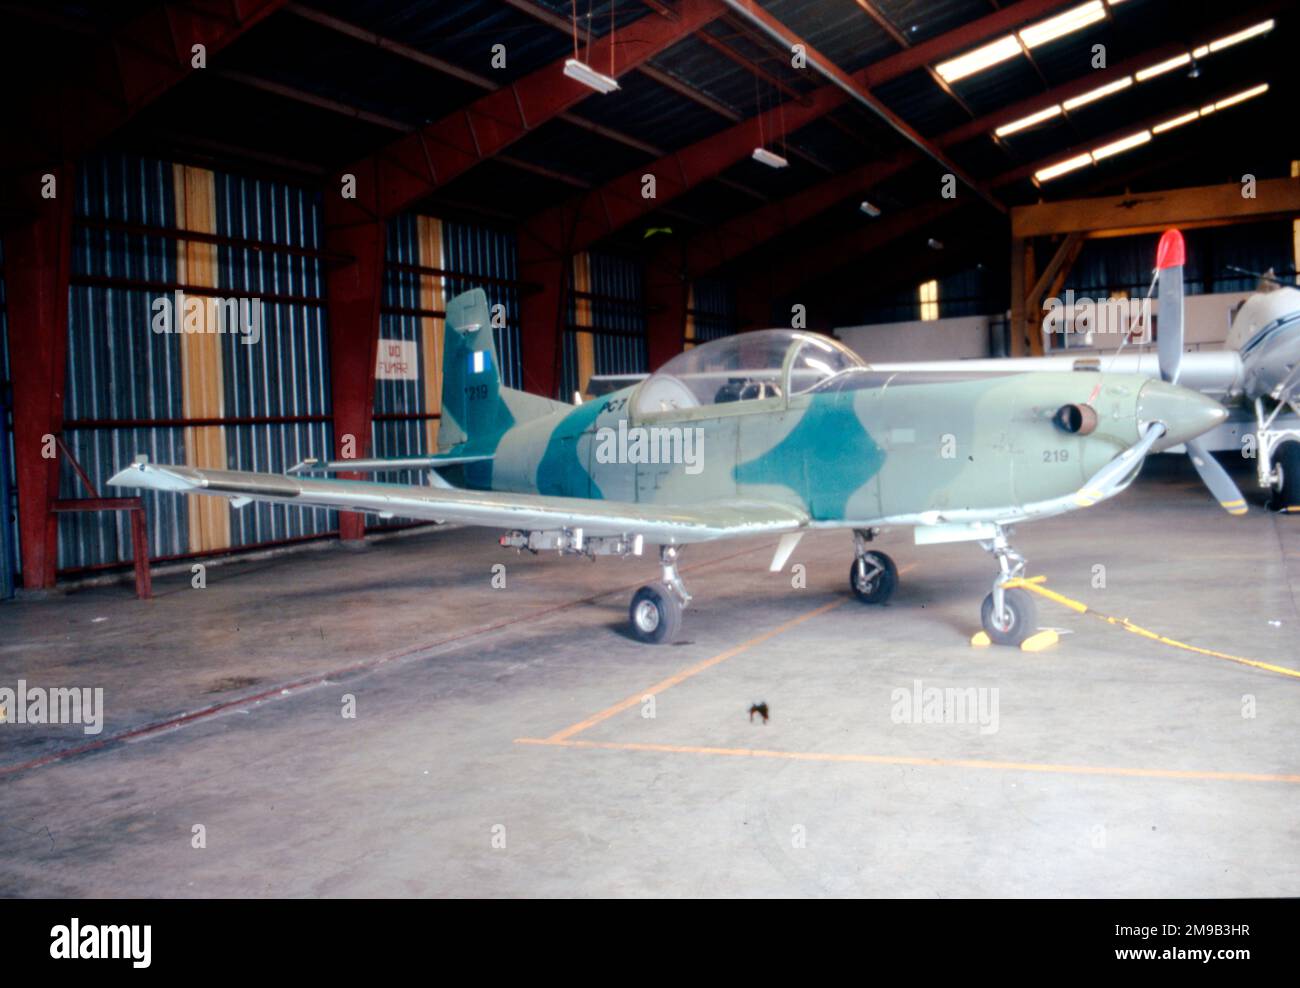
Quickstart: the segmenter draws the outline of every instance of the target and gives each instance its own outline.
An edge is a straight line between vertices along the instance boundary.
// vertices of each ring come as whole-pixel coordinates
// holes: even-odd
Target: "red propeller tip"
[[[1178,229],[1170,229],[1163,234],[1159,243],[1157,251],[1157,270],[1163,270],[1173,267],[1180,267],[1184,265],[1186,255],[1184,238]]]

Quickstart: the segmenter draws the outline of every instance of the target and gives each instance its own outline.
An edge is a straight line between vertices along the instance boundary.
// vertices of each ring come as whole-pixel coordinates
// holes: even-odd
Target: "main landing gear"
[[[1006,588],[1007,583],[1024,575],[1025,559],[1009,545],[1006,532],[998,525],[993,540],[980,543],[982,547],[994,554],[998,561],[1000,572],[994,583],[992,592],[984,599],[981,609],[982,624],[991,641],[998,644],[1018,646],[1038,629],[1036,607],[1032,594],[1020,588]]]
[[[877,551],[870,551],[866,548],[876,533],[870,530],[855,530],[855,559],[851,567],[849,576],[850,586],[858,599],[865,604],[884,604],[895,590],[898,580],[897,569],[893,561],[887,554]]]
[[[678,546],[660,546],[660,557],[662,572],[662,580],[639,588],[632,598],[629,615],[633,632],[640,641],[652,644],[669,644],[675,639],[680,630],[684,608],[691,598],[678,574],[677,563],[680,550]]]

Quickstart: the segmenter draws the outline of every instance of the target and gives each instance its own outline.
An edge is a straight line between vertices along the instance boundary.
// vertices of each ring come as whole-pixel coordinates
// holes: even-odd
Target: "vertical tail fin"
[[[486,294],[482,289],[475,289],[456,296],[447,302],[443,354],[442,416],[439,431],[439,450],[464,444],[493,446],[514,420],[503,399],[500,370]]]

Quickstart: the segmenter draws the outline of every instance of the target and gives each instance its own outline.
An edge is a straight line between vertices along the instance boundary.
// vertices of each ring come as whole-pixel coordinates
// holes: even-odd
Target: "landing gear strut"
[[[876,534],[874,530],[855,530],[855,560],[851,567],[849,577],[850,586],[859,600],[867,604],[883,604],[889,599],[897,585],[898,579],[897,569],[892,559],[885,553],[866,549]]]
[[[1025,559],[1009,544],[1006,532],[999,525],[992,541],[981,542],[981,546],[995,555],[999,564],[999,575],[995,580],[992,592],[984,599],[981,609],[981,618],[984,629],[994,643],[1005,645],[1019,645],[1037,630],[1036,604],[1028,592],[1019,588],[1006,588],[1007,583],[1024,575]]]
[[[662,572],[662,580],[637,589],[630,606],[629,616],[633,632],[640,641],[653,644],[669,644],[675,639],[680,630],[684,607],[691,599],[678,573],[677,564],[680,549],[676,546],[660,546],[660,557]]]

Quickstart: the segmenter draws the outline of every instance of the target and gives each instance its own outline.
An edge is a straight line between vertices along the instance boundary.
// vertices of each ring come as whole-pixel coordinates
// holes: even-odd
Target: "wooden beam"
[[[1271,218],[1290,218],[1300,213],[1300,178],[1258,180],[1255,198],[1244,198],[1240,183],[1044,203],[1012,209],[1012,236],[1022,238],[1080,232],[1092,237],[1123,236],[1161,231],[1171,226],[1186,228],[1258,221]]]
[[[1022,322],[1031,353],[1036,356],[1042,355],[1044,351],[1041,324],[1038,314],[1042,309],[1043,298],[1050,288],[1052,296],[1056,294],[1082,248],[1085,238],[1082,233],[1071,233],[1064,239],[1024,299]],[[1026,241],[1026,282],[1032,275],[1034,259],[1031,241]]]
[[[1084,236],[1078,233],[1071,233],[1063,241],[1027,295],[1028,308],[1031,310],[1039,308],[1047,288],[1054,282],[1061,271],[1072,266],[1082,247]]]

